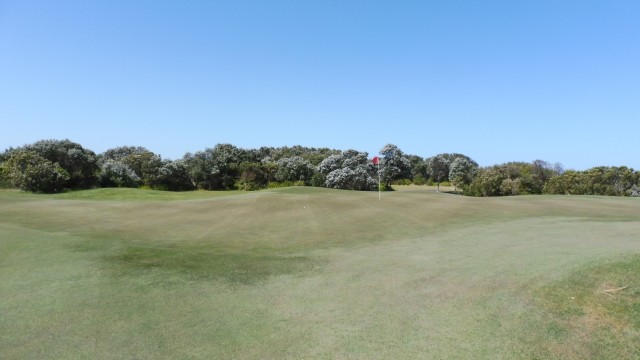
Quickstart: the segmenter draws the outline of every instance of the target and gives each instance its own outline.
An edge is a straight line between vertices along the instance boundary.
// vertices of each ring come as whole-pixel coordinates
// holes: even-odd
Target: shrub
[[[353,170],[349,168],[341,168],[333,171],[327,175],[325,183],[326,187],[338,189],[365,190],[372,190],[377,189],[377,181],[372,178],[367,171],[361,168],[357,168]]]
[[[270,165],[266,163],[249,162],[245,162],[240,165],[240,176],[235,187],[241,190],[252,191],[261,189],[267,187],[269,180]]]
[[[278,181],[300,181],[305,182],[310,181],[314,173],[314,168],[311,163],[298,156],[296,156],[289,158],[284,158],[277,161],[278,168],[275,174],[275,179]]]
[[[311,185],[315,187],[324,187],[325,185],[326,180],[326,176],[321,173],[316,173],[312,176],[311,181]]]
[[[415,176],[414,176],[413,180],[413,184],[418,185],[425,185],[427,182],[425,178],[421,175],[419,174]]]
[[[108,160],[103,162],[99,181],[102,187],[126,187],[133,188],[138,187],[141,183],[140,178],[128,165],[116,160]]]
[[[97,155],[92,151],[84,148],[79,144],[68,140],[42,140],[32,144],[24,146],[23,150],[33,151],[43,158],[65,170],[67,181],[66,179],[63,187],[73,189],[80,189],[89,188],[95,186],[98,180],[98,174],[99,168]]]
[[[34,151],[19,150],[12,153],[8,160],[2,166],[3,172],[12,185],[22,190],[33,192],[54,193],[63,191],[64,185],[70,178],[68,172],[61,167],[58,163],[54,163],[40,156]]]
[[[182,160],[177,160],[173,161],[164,161],[163,165],[159,170],[157,175],[152,183],[154,188],[172,191],[185,191],[194,190],[195,186],[190,176],[187,164]]]
[[[285,181],[283,182],[270,182],[267,187],[268,188],[270,189],[275,188],[289,187],[300,186],[305,186],[305,183],[302,181]]]

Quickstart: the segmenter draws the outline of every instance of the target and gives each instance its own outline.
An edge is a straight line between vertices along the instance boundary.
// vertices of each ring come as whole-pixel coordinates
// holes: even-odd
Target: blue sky
[[[389,142],[406,152],[426,157],[445,152],[464,153],[483,165],[540,159],[562,163],[566,168],[583,169],[600,165],[624,165],[640,169],[638,130],[640,122],[640,1],[326,1],[129,1],[62,1],[0,0],[0,149],[46,139],[71,139],[97,152],[121,145],[139,145],[172,159],[224,142],[243,147],[298,145],[367,151],[372,155]]]

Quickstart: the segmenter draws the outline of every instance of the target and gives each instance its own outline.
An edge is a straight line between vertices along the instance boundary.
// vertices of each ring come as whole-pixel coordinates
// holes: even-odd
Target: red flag
[[[374,166],[375,165],[378,165],[379,163],[379,157],[375,156],[372,161],[373,161]]]

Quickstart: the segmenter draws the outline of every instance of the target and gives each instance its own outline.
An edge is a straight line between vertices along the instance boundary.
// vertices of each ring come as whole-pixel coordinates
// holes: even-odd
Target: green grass
[[[539,349],[542,355],[549,356],[555,353],[565,354],[567,358],[583,359],[588,358],[598,359],[615,357],[633,359],[640,358],[640,283],[640,255],[622,256],[620,260],[591,265],[573,272],[565,278],[538,289],[539,294],[537,298],[548,313],[551,319],[551,336],[545,347]]]
[[[173,193],[131,189],[102,189],[53,195],[36,195],[0,190],[0,358],[102,359],[123,358],[360,358],[464,358],[473,359],[594,358],[611,359],[638,358],[639,325],[640,203],[637,199],[565,196],[533,196],[502,198],[470,198],[427,191],[398,191],[379,194],[298,187],[246,193],[208,192]],[[602,290],[630,286],[609,296]]]

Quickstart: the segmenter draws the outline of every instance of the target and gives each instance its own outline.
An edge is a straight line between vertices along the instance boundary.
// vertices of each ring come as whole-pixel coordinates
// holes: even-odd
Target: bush
[[[65,180],[64,187],[71,189],[83,189],[90,188],[96,185],[98,181],[98,174],[99,168],[97,155],[92,151],[84,148],[79,144],[68,140],[42,140],[29,145],[24,146],[23,150],[35,152],[41,157],[65,170],[67,180]]]
[[[296,156],[289,158],[284,158],[277,161],[278,168],[275,174],[275,179],[278,181],[300,181],[305,182],[310,181],[315,171],[313,165],[309,162],[298,156]]]
[[[9,188],[13,187],[11,184],[11,183],[7,177],[5,176],[3,171],[2,170],[2,164],[0,164],[0,188]]]
[[[418,185],[425,185],[427,182],[425,178],[421,175],[419,174],[415,176],[414,176],[413,180],[413,184]]]
[[[392,182],[393,185],[409,185],[413,184],[412,180],[410,179],[398,179]]]
[[[10,182],[14,186],[22,190],[33,192],[54,193],[63,191],[64,185],[70,178],[68,172],[61,167],[58,163],[53,163],[37,154],[35,151],[28,151],[20,150],[12,153],[8,160],[2,166],[2,171]]]
[[[136,188],[141,184],[140,177],[127,165],[119,161],[113,160],[108,160],[102,163],[102,170],[100,176],[100,185],[103,187],[121,187]]]
[[[567,171],[560,175],[552,178],[547,182],[544,188],[544,192],[550,194],[598,195],[621,196],[633,196],[633,188],[637,184],[640,179],[640,174],[627,167],[597,167],[582,171]]]
[[[276,188],[288,187],[301,186],[305,186],[305,183],[302,181],[285,181],[283,182],[270,182],[267,187],[267,188],[271,189]]]
[[[187,164],[182,160],[176,160],[174,161],[164,161],[163,166],[159,169],[158,173],[153,182],[153,187],[158,189],[172,191],[185,191],[194,190],[195,186],[190,176]]]
[[[315,173],[311,179],[311,185],[315,187],[324,187],[325,185],[326,180],[326,176],[321,173]]]
[[[327,175],[325,183],[326,187],[338,189],[365,190],[372,190],[377,189],[377,181],[372,178],[367,171],[361,168],[357,168],[353,170],[349,168],[341,168],[333,171]]]
[[[269,178],[270,166],[266,163],[259,163],[245,162],[240,165],[240,176],[235,186],[240,190],[253,191],[267,187]]]

